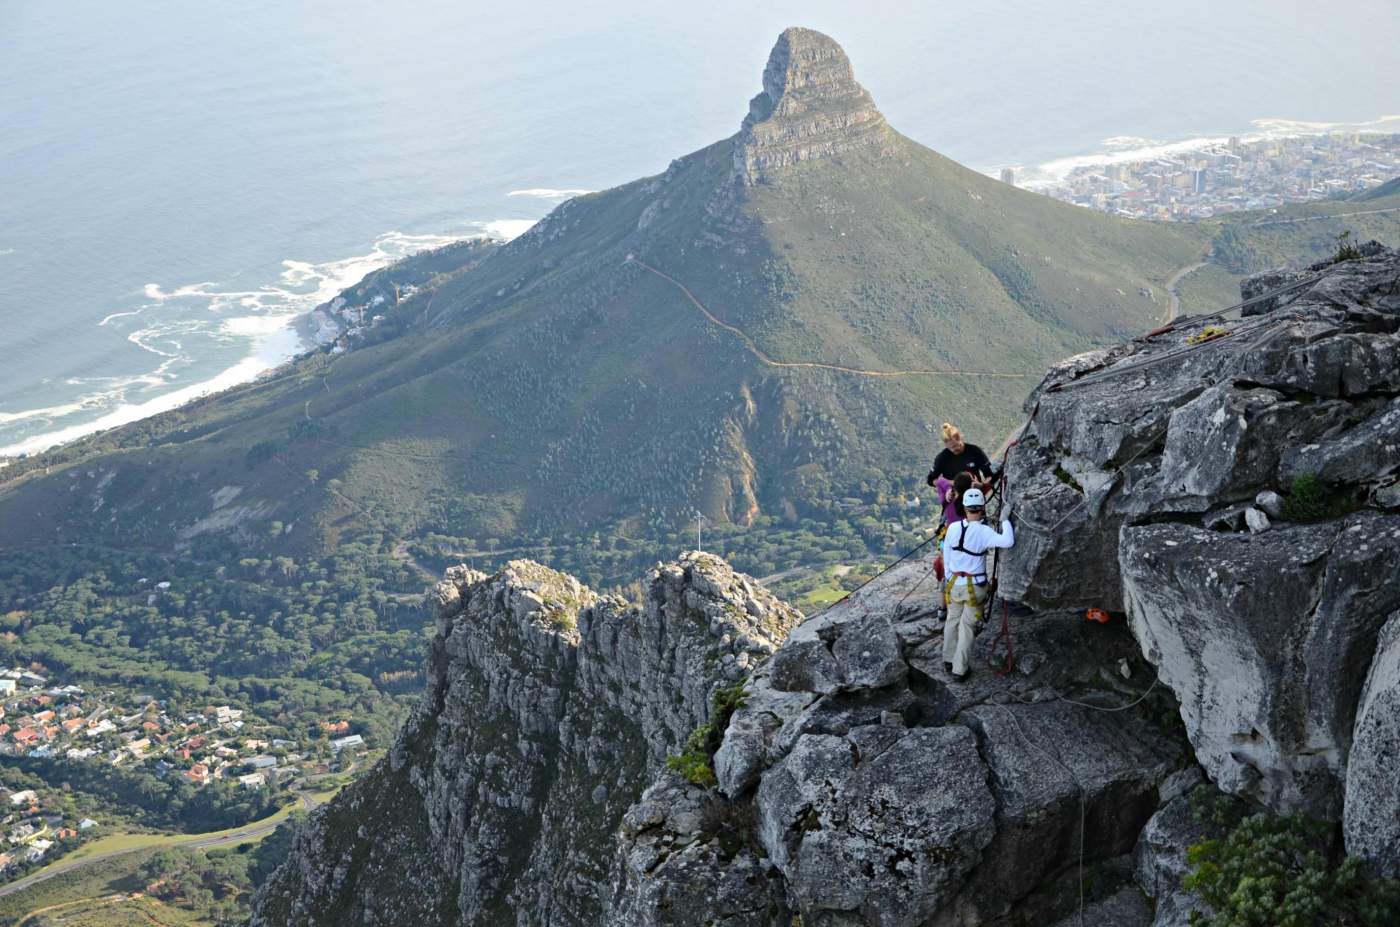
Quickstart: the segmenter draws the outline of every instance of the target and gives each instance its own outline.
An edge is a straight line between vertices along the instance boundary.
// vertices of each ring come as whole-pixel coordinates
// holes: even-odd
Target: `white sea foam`
[[[32,437],[0,449],[0,457],[32,453],[103,430],[125,424],[170,410],[199,397],[240,384],[279,364],[297,348],[297,338],[294,332],[285,329],[273,337],[265,340],[255,352],[213,378],[137,403],[123,403],[96,419]]]
[[[526,189],[510,191],[506,196],[513,197],[532,197],[551,200],[561,200],[590,193],[595,191],[585,189],[528,188]]]
[[[14,413],[0,412],[0,424],[4,424],[39,417],[50,417],[55,418],[81,411],[88,407],[82,401],[22,411]]]
[[[104,327],[110,322],[116,319],[126,317],[138,315],[143,311],[143,307],[132,310],[115,312],[110,314],[105,317],[98,323],[99,327]]]
[[[7,248],[5,249],[0,249],[0,256],[5,256],[10,255],[15,253],[15,248]]]
[[[108,314],[98,324],[105,327],[127,327],[121,320],[145,315],[141,327],[125,333],[128,342],[161,359],[156,368],[134,376],[83,378],[67,385],[92,385],[100,387],[67,403],[0,414],[0,426],[25,422],[43,429],[0,448],[0,457],[35,452],[96,432],[168,410],[197,397],[242,383],[294,356],[304,346],[291,326],[296,318],[339,294],[372,272],[410,254],[459,241],[471,234],[412,234],[394,231],[379,236],[368,253],[326,262],[284,260],[276,281],[255,289],[221,289],[217,282],[205,281],[169,289],[156,282],[145,284],[142,305]],[[150,393],[172,388],[179,369],[200,362],[190,350],[200,339],[249,344],[249,353],[227,369],[198,383],[155,395]],[[533,224],[532,220],[502,220],[497,222],[468,224],[476,233],[509,240]],[[87,420],[64,425],[63,420],[80,414]],[[180,307],[180,318],[167,318],[173,307]],[[29,429],[19,426],[15,429],[22,435]]]
[[[220,328],[222,332],[231,335],[249,337],[273,334],[287,328],[291,318],[284,316],[267,316],[248,316],[231,318],[223,321]]]
[[[483,223],[479,225],[490,237],[506,241],[510,241],[523,234],[536,224],[538,220],[523,219],[505,219]]]

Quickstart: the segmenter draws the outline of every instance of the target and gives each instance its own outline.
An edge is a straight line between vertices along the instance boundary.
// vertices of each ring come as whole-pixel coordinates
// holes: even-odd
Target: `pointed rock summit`
[[[735,170],[747,184],[769,179],[775,170],[803,161],[831,157],[860,149],[884,156],[894,150],[895,136],[869,94],[855,79],[846,54],[832,38],[811,29],[792,27],[782,31],[772,51],[763,74],[763,92],[754,97],[735,144]]]

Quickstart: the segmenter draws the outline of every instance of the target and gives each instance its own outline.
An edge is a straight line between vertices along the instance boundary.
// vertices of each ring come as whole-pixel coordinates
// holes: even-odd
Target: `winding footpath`
[[[816,362],[787,362],[775,360],[764,352],[749,335],[737,327],[718,318],[685,286],[673,277],[653,267],[632,255],[628,255],[626,260],[672,284],[713,324],[737,336],[752,355],[767,366],[790,369],[798,368],[831,370],[852,375],[871,377],[944,376],[962,376],[1007,379],[1032,379],[1031,374],[951,369],[937,370],[924,369],[887,371],[856,368],[840,365]]]
[[[253,824],[243,829],[231,832],[224,832],[166,844],[156,842],[101,853],[68,862],[60,862],[43,870],[0,887],[0,898],[23,890],[35,884],[103,861],[157,847],[207,849],[227,844],[231,845],[250,838],[260,838],[274,831],[286,818],[273,816],[277,819]],[[320,803],[310,794],[302,794],[300,799],[304,809],[310,811]],[[167,836],[152,834],[153,838]]]
[[[1177,288],[1182,279],[1199,269],[1207,265],[1209,261],[1201,261],[1181,268],[1174,273],[1164,285],[1168,295],[1168,304],[1162,324],[1169,324],[1175,320],[1179,313],[1180,300]]]

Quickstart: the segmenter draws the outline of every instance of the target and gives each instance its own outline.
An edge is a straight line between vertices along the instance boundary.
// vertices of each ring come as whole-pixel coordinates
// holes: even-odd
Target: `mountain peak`
[[[890,153],[894,136],[869,94],[854,78],[852,67],[842,47],[827,35],[810,29],[791,26],[779,35],[763,73],[763,91],[753,98],[735,146],[735,171],[748,183],[761,182],[777,169],[802,161],[830,157],[856,149],[868,149],[880,154]]]

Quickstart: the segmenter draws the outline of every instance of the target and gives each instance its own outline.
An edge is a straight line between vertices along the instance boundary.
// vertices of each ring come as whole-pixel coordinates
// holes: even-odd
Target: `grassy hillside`
[[[1350,199],[1293,205],[1265,212],[1239,213],[1202,222],[1202,227],[1213,232],[1213,260],[1233,273],[1242,275],[1282,266],[1305,266],[1330,255],[1337,250],[1338,235],[1350,231],[1352,241],[1358,243],[1374,239],[1393,245],[1400,243],[1400,185],[1392,181]]]

